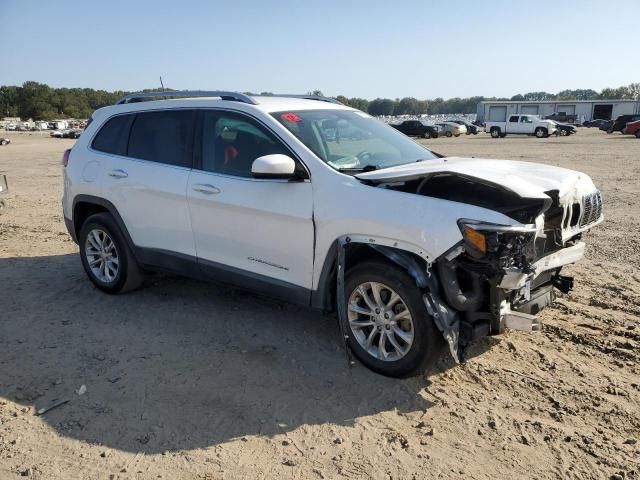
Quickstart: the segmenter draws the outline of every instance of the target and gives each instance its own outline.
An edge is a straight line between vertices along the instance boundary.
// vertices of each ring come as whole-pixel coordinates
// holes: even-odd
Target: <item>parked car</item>
[[[479,127],[469,122],[462,120],[451,120],[449,121],[460,125],[464,125],[466,128],[466,133],[467,135],[472,134],[476,135],[479,133],[480,129]]]
[[[50,132],[50,136],[52,137],[59,138],[63,138],[64,134],[64,131],[60,130],[54,130]]]
[[[406,120],[399,124],[391,124],[392,127],[409,136],[419,136],[425,138],[438,138],[440,131],[440,127],[418,120]]]
[[[562,136],[566,136],[577,133],[577,130],[575,126],[567,124],[561,123],[560,123],[556,121],[553,123],[555,123],[557,130],[558,135]]]
[[[640,120],[636,121],[627,123],[624,130],[623,131],[624,134],[634,135],[637,137],[635,138],[640,138]]]
[[[508,134],[519,134],[534,135],[538,138],[544,138],[556,133],[557,129],[555,121],[551,120],[544,120],[536,115],[510,115],[506,122],[486,122],[485,127],[485,132],[490,133],[493,138],[505,137]]]
[[[11,143],[9,139],[5,138],[0,138],[0,145],[2,146],[7,145]]]
[[[598,130],[608,131],[611,127],[613,124],[613,120],[604,120],[598,128],[600,129]]]
[[[69,138],[76,139],[80,137],[83,132],[83,130],[81,129],[75,129],[68,131],[67,136],[64,138]]]
[[[640,114],[633,114],[631,115],[624,115],[618,116],[608,128],[606,133],[612,133],[617,131],[621,132],[625,127],[627,123],[636,121],[640,119]]]
[[[609,120],[601,119],[595,119],[591,120],[588,120],[584,122],[583,121],[583,126],[588,128],[595,127],[599,128],[603,126],[608,124]]]
[[[321,97],[250,96],[232,92],[150,92],[125,96],[117,105],[96,110],[86,131],[63,156],[63,214],[69,234],[79,245],[81,262],[89,279],[99,290],[113,295],[140,287],[145,271],[160,270],[202,278],[211,278],[336,313],[347,345],[366,366],[388,376],[405,376],[435,361],[445,345],[458,362],[470,341],[511,328],[530,332],[541,328],[537,313],[551,303],[556,289],[566,293],[572,288],[573,278],[561,275],[562,267],[580,260],[584,252],[583,233],[603,221],[601,195],[587,174],[543,164],[473,158],[441,157],[369,115]],[[331,129],[357,129],[368,133],[364,139],[327,142],[322,132]],[[199,98],[135,102],[156,97],[194,96]]]
[[[577,115],[573,114],[567,114],[563,112],[557,113],[559,112],[554,112],[554,113],[543,118],[550,120],[553,120],[557,122],[564,123],[577,123]]]
[[[465,126],[452,122],[445,121],[447,122],[442,122],[435,124],[441,128],[441,134],[447,137],[451,137],[453,136],[457,137],[461,135],[466,133],[467,130]]]

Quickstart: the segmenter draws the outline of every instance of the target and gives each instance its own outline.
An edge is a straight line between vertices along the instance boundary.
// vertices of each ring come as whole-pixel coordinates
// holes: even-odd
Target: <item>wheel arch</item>
[[[77,243],[80,230],[85,221],[92,215],[98,213],[109,213],[113,218],[135,256],[136,249],[124,222],[117,209],[110,201],[102,198],[90,195],[80,194],[75,197],[73,201],[72,218],[72,224],[74,239]]]
[[[337,274],[340,248],[344,248],[345,258],[344,272],[364,261],[376,259],[404,269],[413,277],[419,287],[423,288],[427,287],[427,271],[430,266],[430,257],[422,250],[399,242],[386,239],[373,239],[368,237],[352,236],[345,236],[337,239],[332,242],[322,265],[317,288],[313,290],[311,299],[312,307],[331,312],[335,311],[337,299]]]

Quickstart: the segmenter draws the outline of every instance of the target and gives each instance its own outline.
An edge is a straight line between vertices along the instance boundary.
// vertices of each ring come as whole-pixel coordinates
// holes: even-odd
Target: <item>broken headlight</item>
[[[500,267],[504,268],[513,263],[520,263],[519,261],[513,262],[514,257],[527,257],[526,247],[533,241],[537,229],[536,225],[525,225],[519,226],[495,224],[468,219],[459,219],[458,224],[463,237],[465,249],[471,257],[478,259],[488,256],[495,257],[500,260]]]

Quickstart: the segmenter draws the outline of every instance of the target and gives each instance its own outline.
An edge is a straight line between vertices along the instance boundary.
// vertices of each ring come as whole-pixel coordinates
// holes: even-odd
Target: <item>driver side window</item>
[[[274,136],[255,121],[246,116],[231,112],[215,111],[208,110],[203,112],[202,135],[202,170],[229,175],[247,178],[252,178],[251,169],[254,160],[259,157],[271,154],[283,154],[291,157],[291,152]]]

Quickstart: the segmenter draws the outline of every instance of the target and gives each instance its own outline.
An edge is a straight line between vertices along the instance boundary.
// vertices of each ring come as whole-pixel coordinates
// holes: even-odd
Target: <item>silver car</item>
[[[447,137],[451,137],[453,136],[457,137],[461,135],[466,133],[467,130],[465,126],[452,122],[441,122],[436,124],[436,125],[440,126],[443,135]]]

